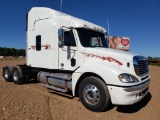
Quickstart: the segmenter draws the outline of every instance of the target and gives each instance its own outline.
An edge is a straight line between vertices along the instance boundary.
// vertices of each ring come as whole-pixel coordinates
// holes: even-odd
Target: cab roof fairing
[[[84,27],[83,28],[91,29],[98,32],[107,33],[107,32],[104,28],[100,26],[85,20],[78,18],[75,17],[65,13],[49,8],[45,7],[34,7],[29,11],[32,12],[30,11],[35,11],[35,12],[40,14],[38,16],[36,15],[38,18],[36,18],[37,20],[40,16],[40,18],[48,18],[46,17],[59,18],[60,20],[60,25],[61,25],[60,27],[64,26],[69,27],[80,28]],[[48,14],[43,14],[46,13]]]

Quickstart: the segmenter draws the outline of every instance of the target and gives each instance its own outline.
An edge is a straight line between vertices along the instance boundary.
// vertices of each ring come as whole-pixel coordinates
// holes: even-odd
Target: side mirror
[[[58,40],[59,38],[58,45],[59,47],[63,47],[64,43],[63,41],[64,35],[64,31],[61,27],[59,30],[58,28]]]

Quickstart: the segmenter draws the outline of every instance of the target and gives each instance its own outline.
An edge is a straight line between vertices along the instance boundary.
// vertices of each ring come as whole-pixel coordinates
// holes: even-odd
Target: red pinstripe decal
[[[111,57],[106,57],[92,54],[86,53],[81,53],[88,57],[93,57],[98,58],[102,60],[106,60],[110,62],[114,62],[118,64],[119,66],[123,65],[121,62]]]
[[[45,48],[43,49],[47,49],[51,47],[50,45],[47,44],[45,45],[40,46]]]

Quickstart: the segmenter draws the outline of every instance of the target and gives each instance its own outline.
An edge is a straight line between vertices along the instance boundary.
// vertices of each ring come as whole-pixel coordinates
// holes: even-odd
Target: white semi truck
[[[16,84],[23,84],[27,79],[31,79],[36,78],[44,87],[65,93],[71,91],[73,96],[78,96],[85,107],[90,110],[95,111],[101,111],[105,109],[110,103],[117,105],[130,105],[135,103],[139,101],[145,97],[149,90],[150,77],[149,72],[147,59],[144,57],[133,53],[116,50],[108,48],[107,39],[106,41],[107,31],[102,27],[92,23],[57,11],[49,8],[39,7],[33,7],[28,13],[27,17],[26,36],[26,65],[8,66],[3,67],[3,76],[6,82],[12,81]]]

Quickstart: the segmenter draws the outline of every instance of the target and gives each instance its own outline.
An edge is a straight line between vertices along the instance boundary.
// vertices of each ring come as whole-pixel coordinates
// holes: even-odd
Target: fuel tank
[[[72,90],[72,74],[66,73],[54,73],[44,72],[40,71],[37,76],[37,80],[41,83],[47,84],[51,86],[55,86],[56,87],[65,89]]]

